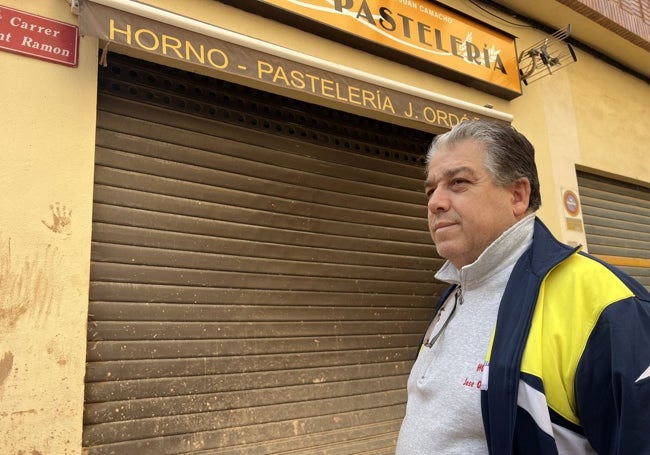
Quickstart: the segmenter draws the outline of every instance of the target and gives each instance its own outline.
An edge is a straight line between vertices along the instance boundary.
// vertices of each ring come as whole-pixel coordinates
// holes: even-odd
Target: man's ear
[[[512,201],[513,213],[516,217],[520,217],[526,214],[528,210],[530,201],[531,189],[530,180],[526,177],[521,177],[512,185]]]

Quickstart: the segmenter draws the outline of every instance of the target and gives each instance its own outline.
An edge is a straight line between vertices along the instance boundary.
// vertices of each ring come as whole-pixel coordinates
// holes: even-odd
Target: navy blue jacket
[[[540,220],[536,218],[532,245],[517,262],[507,284],[499,309],[497,321],[488,355],[488,389],[481,392],[483,421],[489,450],[491,455],[546,455],[569,454],[632,455],[650,454],[650,293],[628,275],[590,256],[557,241]]]

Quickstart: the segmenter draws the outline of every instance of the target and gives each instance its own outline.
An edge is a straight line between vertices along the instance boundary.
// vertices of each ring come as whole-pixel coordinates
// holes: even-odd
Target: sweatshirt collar
[[[477,259],[472,263],[464,266],[459,270],[448,260],[434,276],[439,280],[452,284],[461,284],[465,287],[469,284],[479,284],[489,279],[509,267],[513,266],[519,257],[532,245],[535,215],[533,212],[520,220],[505,231],[485,249]]]

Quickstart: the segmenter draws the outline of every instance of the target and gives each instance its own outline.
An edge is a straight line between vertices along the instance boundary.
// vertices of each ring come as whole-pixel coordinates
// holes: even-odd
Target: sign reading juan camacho
[[[78,50],[79,34],[78,27],[58,21],[9,8],[0,5],[0,49],[74,67],[78,65]]]

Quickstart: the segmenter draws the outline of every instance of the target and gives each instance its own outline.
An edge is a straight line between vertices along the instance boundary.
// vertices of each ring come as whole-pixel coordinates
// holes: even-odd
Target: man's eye
[[[425,188],[425,192],[427,200],[430,200],[438,190],[440,188],[439,185],[435,185],[437,186],[432,186]]]
[[[458,178],[460,179],[455,179],[451,181],[451,185],[454,186],[458,186],[463,185],[468,183],[469,182],[465,179],[462,179]]]

